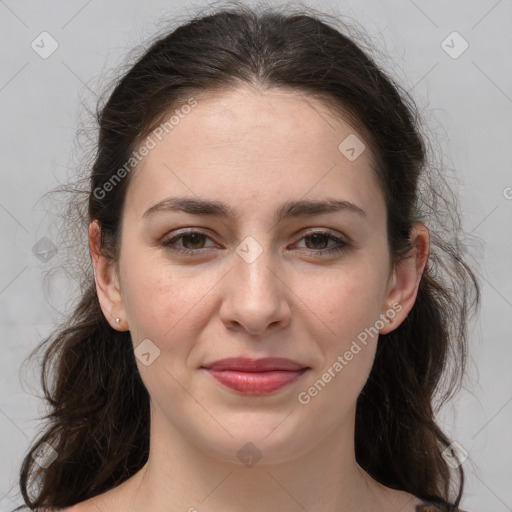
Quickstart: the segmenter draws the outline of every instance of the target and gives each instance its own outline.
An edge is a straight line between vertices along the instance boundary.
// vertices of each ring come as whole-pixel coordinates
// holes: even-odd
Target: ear
[[[429,233],[427,227],[421,223],[415,223],[411,231],[410,238],[412,247],[407,257],[398,263],[391,276],[384,304],[385,311],[381,317],[386,320],[383,328],[379,330],[379,334],[386,334],[400,325],[410,312],[416,300],[419,284],[428,259],[429,251]]]
[[[93,266],[97,293],[100,305],[104,315],[111,326],[115,329],[120,331],[124,331],[128,330],[124,305],[118,277],[117,270],[114,260],[106,256],[101,246],[101,228],[95,219],[89,226],[89,250]],[[119,323],[116,323],[116,318],[120,319]]]

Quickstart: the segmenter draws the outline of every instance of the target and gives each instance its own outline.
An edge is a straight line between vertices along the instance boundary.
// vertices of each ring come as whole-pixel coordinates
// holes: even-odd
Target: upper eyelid
[[[306,231],[298,230],[293,236],[295,237],[300,235],[299,241],[305,237],[314,234],[325,234],[334,238],[340,239],[346,244],[350,243],[350,238],[343,234],[336,232],[329,228],[316,227],[318,228],[306,228]],[[208,231],[204,231],[204,228],[183,228],[186,230],[176,232],[164,237],[163,240],[168,241],[176,239],[180,239],[180,237],[190,234],[200,234],[205,236],[215,242],[216,242],[215,237],[211,235]]]

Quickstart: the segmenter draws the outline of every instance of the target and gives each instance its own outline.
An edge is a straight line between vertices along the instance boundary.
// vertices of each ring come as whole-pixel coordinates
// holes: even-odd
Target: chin
[[[286,413],[271,414],[263,413],[242,413],[242,417],[230,422],[225,418],[218,417],[219,423],[225,427],[229,434],[223,428],[202,430],[195,443],[200,450],[212,457],[231,464],[244,465],[251,467],[255,465],[287,463],[313,448],[318,438],[318,432],[309,434],[302,428],[294,422],[291,416],[286,417]],[[205,433],[209,434],[206,438]]]

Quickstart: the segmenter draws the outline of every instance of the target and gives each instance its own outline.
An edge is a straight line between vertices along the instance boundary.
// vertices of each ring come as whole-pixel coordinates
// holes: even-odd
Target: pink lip
[[[265,358],[256,360],[245,358],[228,358],[203,366],[216,380],[227,387],[245,394],[254,395],[265,395],[278,390],[298,379],[308,368],[298,362],[283,358]]]

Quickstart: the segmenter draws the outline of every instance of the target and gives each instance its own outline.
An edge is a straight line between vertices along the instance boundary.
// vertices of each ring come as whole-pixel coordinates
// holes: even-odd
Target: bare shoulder
[[[122,507],[127,504],[125,503],[120,504],[114,499],[116,496],[116,489],[112,489],[101,494],[92,497],[67,508],[53,510],[48,512],[113,512],[126,509]]]

